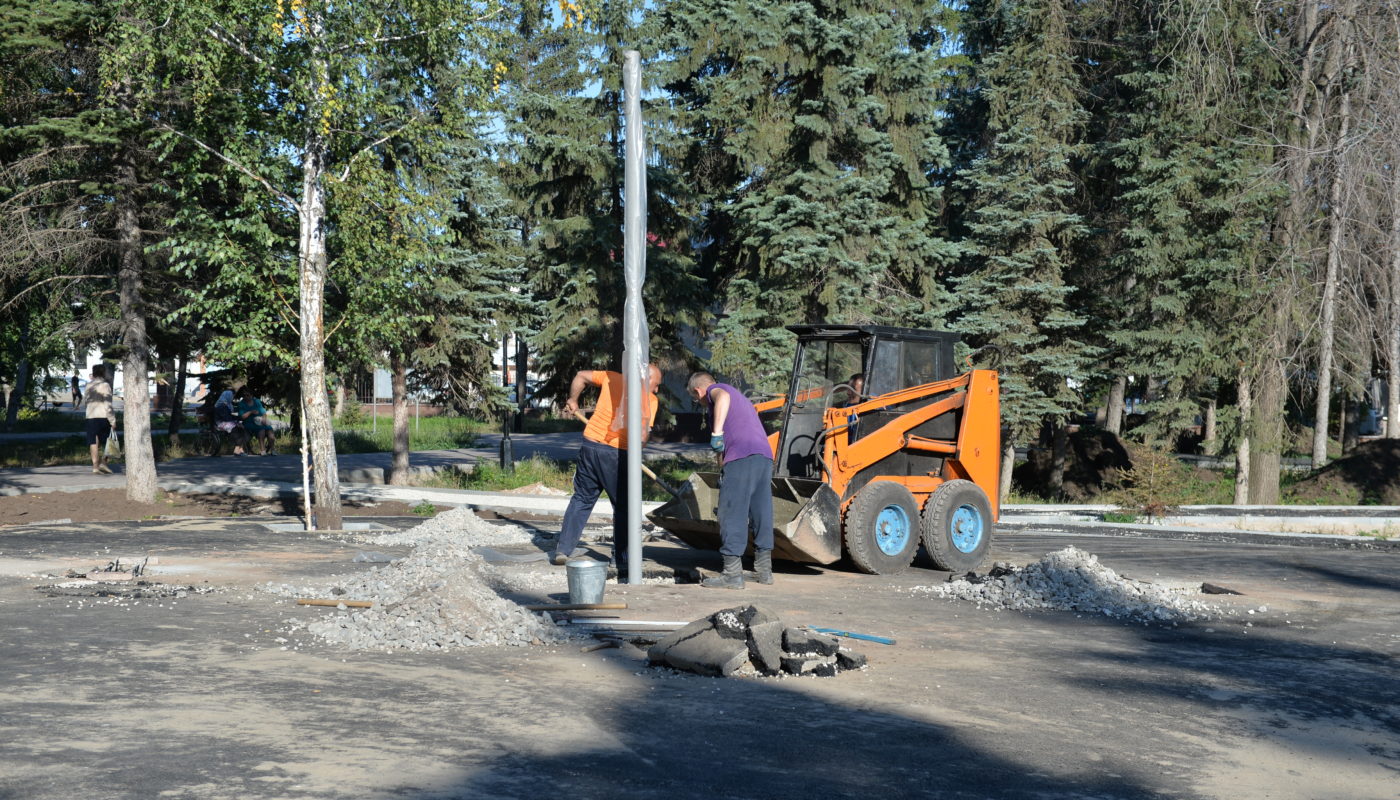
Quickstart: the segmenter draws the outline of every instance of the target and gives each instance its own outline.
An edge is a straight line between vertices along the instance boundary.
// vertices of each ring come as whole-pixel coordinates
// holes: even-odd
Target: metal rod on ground
[[[595,626],[610,629],[629,629],[663,631],[676,630],[690,624],[688,621],[662,621],[601,619],[597,620],[579,619],[570,619],[558,620],[556,624],[564,624],[578,626]]]
[[[643,372],[648,361],[642,289],[645,278],[645,239],[647,223],[645,157],[641,110],[640,54],[633,49],[624,53],[625,135],[624,215],[624,267],[626,290],[623,330],[627,441],[627,502],[628,584],[638,584],[642,579],[642,479],[641,472]]]
[[[888,645],[892,645],[896,644],[896,640],[889,638],[857,633],[829,628],[808,626],[807,630],[814,632],[867,641]]]
[[[343,605],[349,608],[373,608],[373,601],[326,599],[298,598],[297,604],[307,606],[322,606],[335,607]]]
[[[579,610],[619,610],[628,608],[626,603],[602,603],[590,604],[586,603],[576,604],[561,603],[563,604],[528,604],[523,607],[531,611],[556,611]]]

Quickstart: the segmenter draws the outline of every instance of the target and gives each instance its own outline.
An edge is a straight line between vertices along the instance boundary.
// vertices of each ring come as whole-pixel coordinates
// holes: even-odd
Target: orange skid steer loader
[[[755,405],[769,430],[775,457],[773,488],[776,557],[805,563],[832,564],[845,554],[862,572],[892,574],[909,568],[921,540],[937,568],[961,573],[977,568],[987,555],[996,519],[1001,451],[998,379],[994,370],[973,370],[956,375],[953,349],[958,337],[953,334],[883,326],[814,324],[788,326],[800,338],[788,394]],[[649,515],[650,520],[695,547],[719,549],[718,504],[719,473],[693,473],[676,497]]]

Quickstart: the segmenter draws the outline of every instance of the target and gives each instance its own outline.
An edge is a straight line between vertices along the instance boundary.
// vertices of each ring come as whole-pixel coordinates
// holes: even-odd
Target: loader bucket
[[[779,477],[772,480],[774,516],[774,555],[779,558],[806,563],[831,564],[841,557],[840,499],[824,482],[814,480]],[[718,521],[719,473],[693,473],[679,489],[680,496],[668,502],[648,515],[649,520],[697,549],[719,550],[722,541]]]

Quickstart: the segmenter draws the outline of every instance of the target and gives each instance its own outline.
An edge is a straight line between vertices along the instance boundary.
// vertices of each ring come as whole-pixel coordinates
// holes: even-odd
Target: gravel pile
[[[1113,618],[1144,622],[1180,622],[1209,619],[1236,614],[1234,610],[1190,598],[1186,591],[1124,578],[1098,562],[1098,557],[1069,546],[1022,568],[999,564],[985,577],[960,578],[941,585],[915,587],[913,591],[938,597],[972,601],[980,606],[1019,610],[1038,609],[1058,609],[1100,614]]]
[[[559,641],[568,635],[516,604],[501,597],[493,588],[498,583],[487,564],[470,548],[485,544],[514,544],[531,541],[531,534],[519,526],[498,526],[482,521],[468,509],[453,509],[406,532],[368,537],[367,541],[378,545],[409,544],[416,546],[406,558],[335,580],[329,585],[301,587],[268,583],[265,590],[286,596],[373,601],[374,607],[363,610],[341,609],[306,626],[308,631],[326,640],[355,650],[380,649],[435,650],[487,645],[525,645]]]

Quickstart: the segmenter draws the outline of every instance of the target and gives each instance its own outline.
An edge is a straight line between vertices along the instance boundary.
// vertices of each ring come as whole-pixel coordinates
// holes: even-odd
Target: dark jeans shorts
[[[88,445],[96,444],[104,447],[111,433],[111,426],[109,420],[105,418],[88,418],[85,422],[85,440]]]

